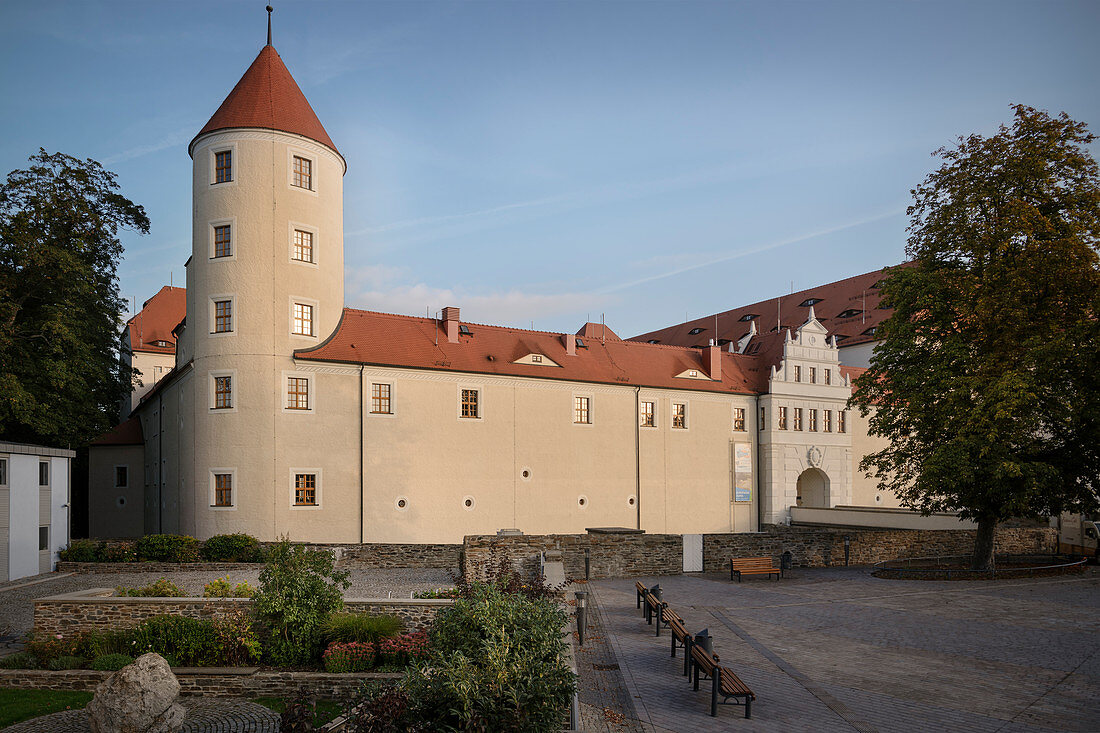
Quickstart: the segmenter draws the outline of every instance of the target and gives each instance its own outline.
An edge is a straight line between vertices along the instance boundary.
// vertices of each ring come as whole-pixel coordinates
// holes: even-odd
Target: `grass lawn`
[[[88,692],[14,689],[0,689],[0,728],[36,717],[68,709],[82,709],[91,701],[93,694]]]
[[[329,722],[344,712],[344,704],[322,700],[317,700],[315,704],[315,711],[313,725],[318,727]],[[282,698],[263,697],[253,699],[252,702],[262,705],[280,714],[284,712],[286,705],[286,700]]]

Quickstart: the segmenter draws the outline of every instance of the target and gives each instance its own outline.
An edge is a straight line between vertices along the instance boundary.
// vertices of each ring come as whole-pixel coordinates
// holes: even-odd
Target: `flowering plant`
[[[411,632],[407,632],[395,637],[386,638],[379,641],[379,653],[386,662],[398,664],[406,664],[426,658],[428,651],[428,633],[425,629]]]
[[[327,647],[322,656],[324,667],[327,672],[359,672],[368,670],[373,666],[375,659],[375,651],[372,644],[364,642],[334,642]]]

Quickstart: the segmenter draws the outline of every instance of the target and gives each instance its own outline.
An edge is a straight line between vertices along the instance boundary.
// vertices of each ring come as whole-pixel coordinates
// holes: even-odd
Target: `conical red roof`
[[[318,118],[273,46],[266,45],[218,109],[192,141],[209,132],[232,128],[252,128],[269,129],[298,134],[320,143],[339,153]]]

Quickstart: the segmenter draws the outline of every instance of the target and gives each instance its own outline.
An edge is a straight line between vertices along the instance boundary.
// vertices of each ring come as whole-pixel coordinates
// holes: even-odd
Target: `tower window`
[[[313,305],[294,303],[293,329],[292,333],[296,335],[313,336]]]
[[[313,262],[313,236],[311,232],[300,230],[294,230],[293,260],[311,263]]]
[[[655,403],[652,401],[642,401],[640,404],[640,421],[639,423],[641,427],[655,427]]]
[[[215,314],[214,333],[224,333],[232,331],[232,301],[228,300],[221,300],[214,303],[215,309]]]
[[[232,181],[232,154],[230,150],[217,152],[215,155],[215,182],[220,183]]]
[[[686,429],[686,404],[682,403],[672,403],[672,427],[679,429]]]
[[[574,412],[575,410],[574,421],[575,424],[590,424],[590,398],[585,396],[579,396],[574,398]]]
[[[309,410],[309,379],[302,377],[288,377],[288,409]]]
[[[374,414],[392,414],[391,389],[391,384],[374,383],[372,386],[372,399],[371,412]]]
[[[214,258],[229,257],[232,253],[231,248],[231,225],[219,225],[214,228]]]
[[[224,409],[232,407],[232,376],[219,376],[214,378],[215,394],[215,398],[214,405],[215,409]]]
[[[463,418],[479,418],[479,394],[477,389],[461,389],[461,409],[460,416]]]
[[[219,507],[229,507],[233,506],[232,495],[232,474],[215,474],[215,497],[214,506]]]
[[[310,190],[312,190],[312,162],[308,159],[298,156],[293,156],[293,176],[292,181],[294,186]]]
[[[317,506],[316,480],[316,474],[306,474],[295,474],[295,505],[300,506]]]

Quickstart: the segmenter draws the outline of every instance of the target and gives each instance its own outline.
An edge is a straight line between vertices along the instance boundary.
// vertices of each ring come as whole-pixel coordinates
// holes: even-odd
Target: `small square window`
[[[642,401],[640,404],[640,427],[655,427],[655,403],[652,401]]]
[[[313,262],[313,233],[301,230],[294,230],[293,259],[297,261],[311,263]]]
[[[294,309],[292,333],[298,335],[313,336],[313,305],[294,303]]]
[[[232,395],[232,376],[218,376],[214,378],[215,397],[214,404],[215,409],[223,409],[232,408],[233,404]]]
[[[226,150],[215,153],[215,182],[220,183],[232,181],[232,150]]]
[[[300,506],[317,506],[316,478],[316,474],[303,474],[295,474],[295,505]]]
[[[590,398],[579,396],[574,398],[574,424],[590,424]]]
[[[672,427],[678,429],[686,429],[686,405],[682,403],[672,403]]]
[[[461,409],[460,416],[463,418],[477,418],[480,416],[479,409],[479,391],[475,389],[461,389]]]
[[[45,487],[50,485],[50,466],[49,462],[44,461],[39,463],[39,487]]]
[[[392,414],[391,389],[391,384],[376,383],[372,384],[371,410],[372,414]]]
[[[734,408],[734,415],[733,426],[735,431],[744,432],[746,429],[746,412],[744,408]]]
[[[214,328],[214,333],[223,333],[232,332],[233,328],[232,319],[232,300],[220,300],[214,302],[215,317]]]
[[[128,466],[115,466],[115,488],[128,488]]]
[[[312,162],[308,159],[298,156],[293,156],[293,185],[296,187],[312,190]]]
[[[229,507],[233,506],[233,498],[232,493],[233,489],[232,482],[233,474],[215,474],[215,499],[214,506],[219,507]]]
[[[308,378],[300,377],[288,377],[288,409],[309,410],[309,382]]]
[[[39,551],[49,551],[49,526],[40,526],[39,531]]]
[[[228,257],[232,254],[231,241],[231,225],[219,225],[214,227],[214,258]]]

